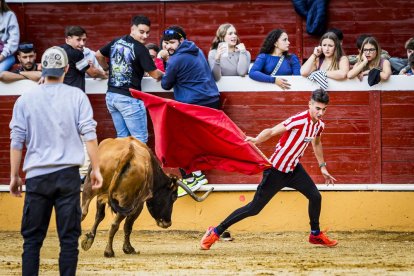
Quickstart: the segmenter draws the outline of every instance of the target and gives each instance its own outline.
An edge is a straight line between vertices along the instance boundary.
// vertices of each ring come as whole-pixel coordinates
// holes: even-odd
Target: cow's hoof
[[[92,233],[88,233],[86,234],[85,234],[83,239],[81,243],[81,246],[84,251],[86,251],[90,249],[94,241],[94,235]]]
[[[140,254],[140,251],[137,252],[132,246],[125,246],[124,244],[123,248],[123,252],[126,254]]]
[[[110,258],[115,257],[114,251],[105,251],[104,254],[105,257]]]

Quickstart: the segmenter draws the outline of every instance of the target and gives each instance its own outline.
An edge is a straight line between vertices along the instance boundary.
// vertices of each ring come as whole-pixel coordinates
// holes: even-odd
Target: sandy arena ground
[[[234,233],[234,241],[221,241],[215,244],[210,251],[199,250],[198,244],[203,232],[166,231],[133,231],[131,242],[140,255],[125,255],[122,251],[122,232],[117,233],[114,244],[115,258],[104,258],[103,253],[106,243],[106,231],[98,232],[95,242],[89,251],[80,250],[78,269],[78,275],[310,275],[414,275],[414,233],[390,232],[331,232],[330,236],[339,240],[339,245],[335,248],[316,247],[307,243],[307,233],[301,232],[269,233]],[[0,252],[0,275],[19,275],[21,271],[21,250],[22,240],[19,232],[0,232],[1,245]],[[50,231],[42,249],[40,275],[58,275],[57,257],[59,249],[57,235]]]

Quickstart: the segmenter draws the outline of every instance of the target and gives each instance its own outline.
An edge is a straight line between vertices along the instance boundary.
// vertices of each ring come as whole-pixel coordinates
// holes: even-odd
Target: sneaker
[[[214,228],[215,227],[210,226],[202,238],[200,244],[201,249],[204,250],[209,250],[212,245],[217,241],[219,240],[219,236],[215,233]]]
[[[191,181],[187,179],[183,179],[182,181],[190,190],[194,192],[200,188],[202,184],[198,183],[198,182],[195,177],[190,177]],[[178,196],[179,197],[181,197],[187,194],[187,193],[182,187],[178,187],[178,192],[177,190]]]
[[[205,175],[206,174],[200,173],[202,174],[198,175],[194,173],[192,173],[193,177],[197,180],[201,188],[202,185],[208,184],[208,181]]]
[[[309,238],[309,242],[313,244],[325,246],[330,247],[336,246],[339,243],[335,240],[330,240],[326,234],[321,231],[320,234],[315,236],[315,235],[310,234]]]
[[[200,189],[202,185],[204,185],[208,183],[208,181],[205,175],[202,173],[199,175],[194,174],[196,173],[192,173],[192,177],[185,179],[182,180],[183,183],[190,188],[190,190],[194,192]],[[180,197],[186,195],[187,193],[183,188],[179,187],[178,190],[178,197]]]

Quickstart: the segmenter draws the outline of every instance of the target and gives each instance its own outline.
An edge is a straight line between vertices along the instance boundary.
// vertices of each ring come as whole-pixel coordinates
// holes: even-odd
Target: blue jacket
[[[254,63],[249,72],[249,77],[254,80],[263,82],[275,83],[275,77],[271,75],[273,71],[277,65],[280,59],[280,57],[262,53],[257,56],[257,57]],[[286,75],[300,75],[300,70],[301,66],[297,56],[293,54],[289,54],[289,56],[286,56],[276,74],[277,76]]]
[[[219,100],[219,91],[213,77],[211,70],[205,57],[201,50],[192,41],[184,40],[179,46],[174,54],[169,58],[164,76],[162,77],[161,84],[162,88],[166,90],[174,89],[174,96],[176,100],[180,102],[201,105],[212,103]]]

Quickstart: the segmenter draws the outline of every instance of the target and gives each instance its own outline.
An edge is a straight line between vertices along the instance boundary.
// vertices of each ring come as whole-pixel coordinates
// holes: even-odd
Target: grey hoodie
[[[10,148],[21,150],[25,144],[27,148],[23,169],[26,173],[26,178],[29,178],[54,172],[69,167],[82,165],[84,160],[84,155],[83,146],[80,135],[83,135],[84,140],[88,141],[96,139],[96,121],[93,120],[93,112],[89,101],[84,92],[77,88],[69,86],[60,82],[59,84],[46,84],[40,85],[23,94],[17,99],[13,111],[13,116],[10,123],[11,135],[11,143]]]
[[[19,27],[15,14],[11,10],[3,13],[0,12],[0,44],[3,44],[3,46],[0,45],[0,53],[2,55],[6,58],[14,54],[17,50],[20,38]]]

